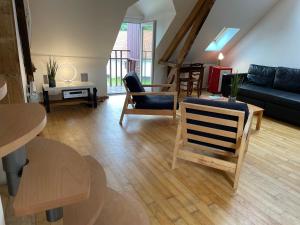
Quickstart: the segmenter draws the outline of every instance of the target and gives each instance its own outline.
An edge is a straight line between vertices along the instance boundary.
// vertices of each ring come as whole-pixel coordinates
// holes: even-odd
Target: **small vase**
[[[55,78],[53,78],[49,76],[48,75],[49,87],[52,88],[56,87],[56,83]]]
[[[235,103],[237,99],[237,97],[229,96],[228,101],[230,103]]]

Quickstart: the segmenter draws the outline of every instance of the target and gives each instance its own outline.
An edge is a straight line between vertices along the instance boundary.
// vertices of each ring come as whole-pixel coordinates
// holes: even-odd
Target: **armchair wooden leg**
[[[172,165],[172,169],[175,169],[176,167],[177,156],[179,149],[181,145],[181,123],[179,123],[177,131],[177,135],[176,137],[174,150],[173,155]]]
[[[122,124],[125,112],[128,107],[128,101],[129,97],[127,93],[126,97],[122,111],[119,123],[121,126]]]
[[[173,114],[173,120],[175,123],[176,119],[177,107],[178,102],[178,98],[177,93],[175,96],[174,94],[174,99]]]
[[[176,111],[177,110],[173,111],[173,122],[176,122]]]
[[[246,149],[245,149],[241,152],[240,153],[240,154],[238,158],[237,165],[234,177],[233,188],[236,193],[236,191],[237,189],[240,176],[241,168],[244,161],[244,160]]]
[[[173,154],[172,167],[173,171],[176,167],[177,156],[179,149],[179,147],[177,143],[176,143]]]

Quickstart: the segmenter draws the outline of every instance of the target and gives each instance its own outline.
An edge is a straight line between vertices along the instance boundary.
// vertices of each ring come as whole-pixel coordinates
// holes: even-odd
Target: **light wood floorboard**
[[[179,161],[177,169],[173,171],[170,166],[176,133],[177,124],[174,124],[171,118],[156,116],[125,116],[123,128],[118,123],[123,103],[124,96],[114,96],[103,103],[95,110],[82,106],[56,106],[48,116],[48,123],[42,135],[62,142],[76,149],[83,155],[93,155],[104,167],[107,175],[108,185],[118,191],[128,192],[140,199],[147,211],[153,225],[233,225],[237,224],[278,225],[300,225],[300,128],[267,118],[263,119],[261,130],[255,132],[253,123],[253,134],[241,173],[239,188],[235,195],[232,191],[231,186],[221,172],[195,164]],[[50,225],[46,222],[43,213],[29,218],[16,219],[10,216],[7,221],[7,225],[14,224],[25,224]],[[6,206],[6,213],[10,213],[7,196],[2,196]],[[62,224],[61,221],[52,225]]]

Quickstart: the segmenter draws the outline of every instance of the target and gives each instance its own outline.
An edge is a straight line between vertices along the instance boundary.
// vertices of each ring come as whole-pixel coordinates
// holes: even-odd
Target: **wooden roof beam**
[[[200,12],[204,3],[205,3],[205,0],[198,0],[198,1],[189,15],[179,30],[176,34],[170,45],[167,49],[162,57],[159,61],[159,63],[167,62],[170,58],[185,36],[188,31],[189,31],[195,20],[197,16]]]
[[[177,56],[177,60],[176,61],[177,65],[181,66],[183,63],[197,36],[207,18],[214,4],[215,0],[208,0],[204,3],[206,4],[203,4],[199,14],[198,14],[188,35],[185,41],[183,48],[182,48]]]

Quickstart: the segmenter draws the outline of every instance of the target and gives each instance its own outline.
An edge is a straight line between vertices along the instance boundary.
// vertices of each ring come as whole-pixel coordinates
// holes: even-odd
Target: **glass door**
[[[146,22],[141,24],[141,49],[140,72],[140,76],[141,80],[144,85],[151,84],[152,84],[153,72],[153,61],[154,57],[155,41],[155,22],[151,21],[153,22]]]
[[[122,79],[127,73],[135,71],[139,77],[141,81],[144,85],[151,84],[153,75],[153,64],[155,44],[155,22],[135,23],[130,23],[124,22],[121,26],[120,30],[113,49],[111,55],[107,64],[107,78],[108,94],[116,94],[125,93],[125,90],[123,86]]]

